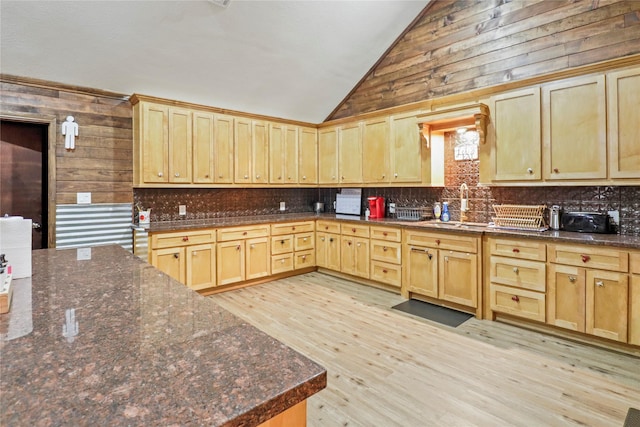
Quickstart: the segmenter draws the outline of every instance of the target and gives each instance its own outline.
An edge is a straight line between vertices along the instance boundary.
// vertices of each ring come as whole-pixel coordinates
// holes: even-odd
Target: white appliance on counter
[[[0,217],[0,253],[5,254],[8,262],[11,266],[13,279],[26,278],[31,277],[32,271],[31,255],[32,247],[32,220],[17,216],[8,216],[4,217]]]
[[[336,214],[358,215],[359,217],[361,214],[361,203],[362,189],[342,189],[341,192],[336,195]]]

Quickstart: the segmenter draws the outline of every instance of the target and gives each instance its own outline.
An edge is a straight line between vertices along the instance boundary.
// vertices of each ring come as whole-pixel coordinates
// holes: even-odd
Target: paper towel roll
[[[31,277],[32,263],[31,265],[32,237],[32,220],[19,217],[0,217],[0,253],[4,253],[8,262],[12,266],[13,278],[22,278]]]

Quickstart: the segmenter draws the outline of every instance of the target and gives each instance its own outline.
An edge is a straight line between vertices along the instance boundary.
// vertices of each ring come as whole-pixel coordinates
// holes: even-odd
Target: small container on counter
[[[441,219],[443,222],[447,222],[450,220],[450,216],[448,206],[448,202],[443,202],[442,209]]]

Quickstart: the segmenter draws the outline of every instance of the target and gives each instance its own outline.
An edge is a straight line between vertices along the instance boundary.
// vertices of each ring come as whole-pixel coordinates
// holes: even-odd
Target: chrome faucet
[[[463,222],[467,220],[467,216],[466,213],[469,209],[468,205],[469,189],[466,183],[462,183],[460,186],[460,222]]]

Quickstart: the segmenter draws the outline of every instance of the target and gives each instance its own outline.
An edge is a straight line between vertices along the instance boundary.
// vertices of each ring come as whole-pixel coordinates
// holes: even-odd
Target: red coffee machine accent
[[[368,197],[370,214],[370,218],[385,218],[385,198],[377,196]]]

